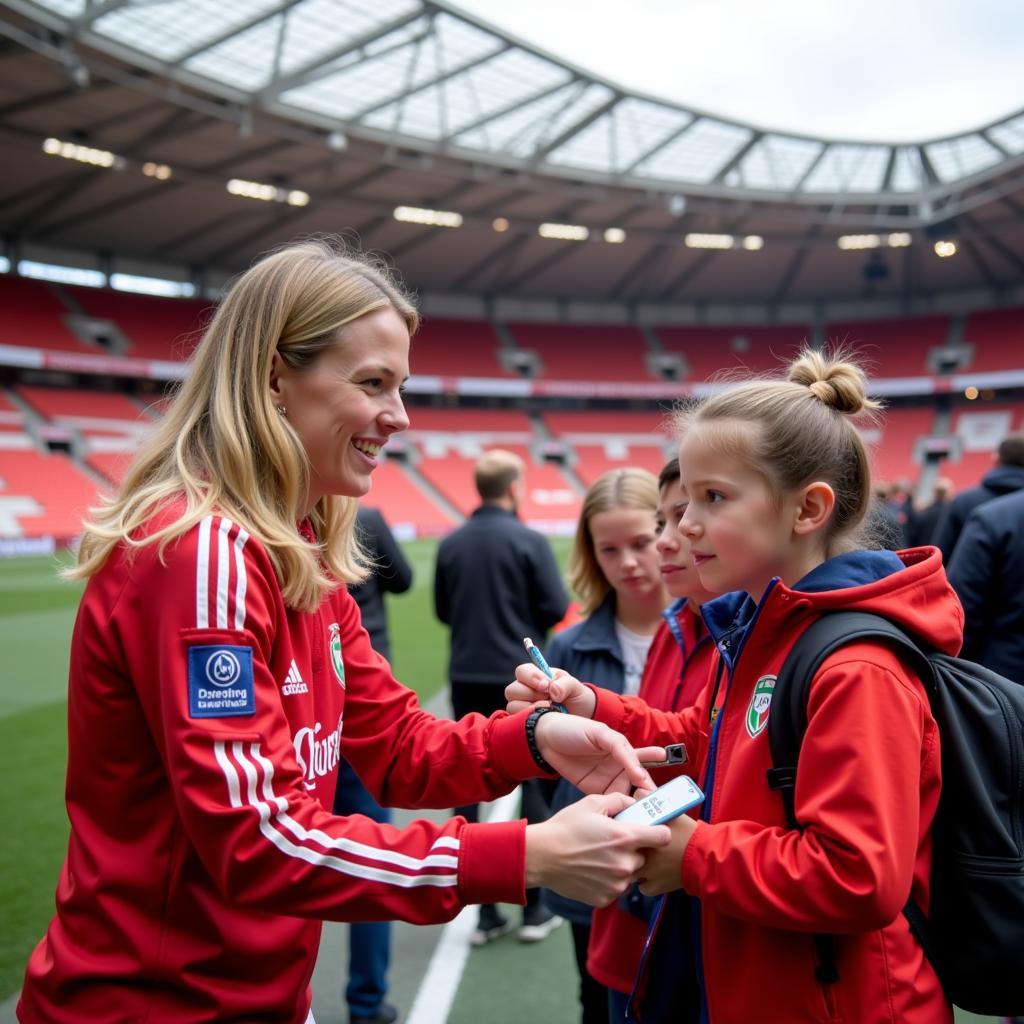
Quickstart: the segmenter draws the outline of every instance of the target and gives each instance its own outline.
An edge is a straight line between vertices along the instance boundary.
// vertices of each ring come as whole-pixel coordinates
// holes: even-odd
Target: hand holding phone
[[[704,800],[704,794],[689,776],[683,775],[676,777],[615,815],[615,820],[629,823],[657,825],[665,823],[684,813]]]

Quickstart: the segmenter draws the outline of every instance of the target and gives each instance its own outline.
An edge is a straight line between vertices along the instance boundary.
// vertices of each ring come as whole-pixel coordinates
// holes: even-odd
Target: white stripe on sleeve
[[[243,553],[243,549],[250,535],[239,525],[234,544],[234,554],[236,573],[235,613],[234,628],[238,630],[244,629],[246,614],[246,601],[247,573]]]
[[[209,571],[209,556],[212,516],[206,516],[200,522],[197,546],[196,587],[196,627],[202,629],[208,628],[209,624],[208,593]]]
[[[228,625],[227,609],[230,567],[228,533],[233,524],[231,520],[221,517],[218,535],[217,562],[217,586],[216,605],[217,629],[226,629]]]

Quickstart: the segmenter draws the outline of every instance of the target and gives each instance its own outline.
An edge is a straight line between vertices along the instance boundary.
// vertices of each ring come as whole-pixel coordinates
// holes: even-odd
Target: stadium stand
[[[856,353],[873,379],[918,377],[934,373],[927,363],[928,351],[948,344],[950,330],[950,318],[942,316],[904,318],[906,319],[829,323],[825,329],[825,338],[830,342],[847,346]]]
[[[964,340],[974,346],[974,357],[965,369],[969,371],[989,372],[1013,369],[1021,369],[1024,364],[1024,308],[975,312],[968,316],[964,333]]]
[[[0,439],[0,536],[37,536],[50,535],[65,541],[79,533],[81,521],[86,509],[96,501],[97,483],[62,453],[44,453],[36,449],[27,435],[4,432]]]
[[[511,375],[500,363],[497,355],[502,343],[493,326],[487,321],[425,318],[414,338],[410,352],[411,371],[417,375],[433,375],[451,377],[502,377]]]
[[[516,435],[518,440],[529,441],[533,431],[528,415],[523,411],[515,409],[448,409],[428,407],[414,407],[408,409],[410,420],[410,433],[476,433],[488,435],[499,434]]]
[[[742,326],[728,327],[701,327],[655,326],[653,330],[662,343],[666,352],[680,355],[685,362],[683,379],[692,382],[700,382],[714,378],[725,370],[746,369],[761,373],[776,372],[801,348],[810,336],[810,328],[805,325],[770,327]]]
[[[520,348],[535,351],[541,360],[540,377],[555,380],[648,381],[652,378],[644,359],[648,348],[646,340],[638,328],[626,326],[547,324],[510,322],[507,327]]]
[[[75,427],[87,434],[133,433],[152,425],[152,421],[132,399],[123,394],[90,390],[59,389],[34,386],[19,386],[16,393],[40,415],[53,422]]]
[[[187,358],[200,336],[203,325],[213,305],[208,301],[167,298],[134,294],[102,289],[67,287],[71,299],[90,317],[113,322],[129,342],[129,347],[123,354],[127,356],[181,362]]]
[[[992,468],[995,450],[1002,439],[1011,432],[1024,430],[1024,405],[994,404],[975,409],[957,409],[954,414],[951,432],[959,441],[960,453],[942,461],[941,472],[952,479],[957,490],[975,486],[986,472]]]
[[[900,479],[916,481],[921,469],[920,463],[915,458],[915,448],[922,439],[931,435],[935,421],[935,411],[933,407],[888,409],[877,427],[865,428],[862,433],[868,443],[873,479],[890,482]]]
[[[416,536],[435,536],[444,534],[456,526],[456,521],[404,472],[396,460],[383,460],[374,472],[372,491],[366,503],[383,511],[393,532],[400,539]]]
[[[66,325],[63,318],[68,315],[68,311],[47,284],[37,280],[0,275],[0,344],[72,352],[98,352],[97,348],[83,344]]]

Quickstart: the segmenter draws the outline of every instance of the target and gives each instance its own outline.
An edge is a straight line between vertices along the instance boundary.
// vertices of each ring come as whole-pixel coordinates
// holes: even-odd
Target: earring
[[[283,404],[282,406],[277,406],[276,408],[278,412],[282,417],[286,416],[286,408]]]

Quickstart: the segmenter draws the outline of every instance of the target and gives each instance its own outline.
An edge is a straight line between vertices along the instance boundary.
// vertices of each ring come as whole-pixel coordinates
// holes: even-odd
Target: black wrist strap
[[[540,751],[536,738],[536,727],[539,720],[544,714],[558,711],[563,709],[549,706],[534,708],[525,720],[525,730],[528,747],[536,765],[546,774],[557,775],[557,771],[545,760]]]

